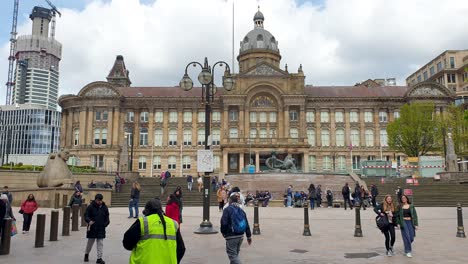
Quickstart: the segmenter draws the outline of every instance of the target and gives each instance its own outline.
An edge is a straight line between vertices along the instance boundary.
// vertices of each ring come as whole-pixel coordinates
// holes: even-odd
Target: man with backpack
[[[343,185],[342,192],[344,204],[344,208],[346,211],[347,207],[347,204],[349,204],[350,209],[353,209],[353,205],[351,204],[350,197],[350,189],[348,183],[346,183],[344,187]]]
[[[231,264],[241,264],[239,256],[240,248],[243,241],[244,232],[246,235],[248,244],[251,245],[252,240],[251,236],[251,232],[247,218],[245,213],[240,207],[239,201],[240,195],[237,193],[231,193],[229,200],[229,205],[223,212],[221,220],[221,232],[223,236],[226,240],[226,251],[229,258]]]

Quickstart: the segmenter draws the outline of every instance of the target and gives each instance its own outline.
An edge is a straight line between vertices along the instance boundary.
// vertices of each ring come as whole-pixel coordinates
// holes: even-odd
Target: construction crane
[[[51,32],[51,38],[54,39],[55,37],[55,30],[56,18],[56,14],[58,14],[60,18],[61,16],[61,14],[57,9],[49,0],[45,0],[51,8],[52,14]]]
[[[14,70],[15,52],[16,49],[17,23],[19,0],[14,0],[13,19],[12,23],[12,27],[10,41],[10,51],[8,59],[9,61],[8,76],[6,85],[7,89],[6,101],[6,105],[8,105],[12,104],[12,91],[15,84],[14,80]]]

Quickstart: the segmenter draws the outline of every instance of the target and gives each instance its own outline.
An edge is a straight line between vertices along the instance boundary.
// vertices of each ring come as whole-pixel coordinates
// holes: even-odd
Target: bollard
[[[363,236],[361,227],[360,210],[360,206],[356,206],[355,209],[355,230],[354,237],[361,237]]]
[[[37,217],[36,227],[35,240],[35,248],[44,247],[44,241],[45,229],[46,215],[44,214],[38,214]]]
[[[463,223],[462,208],[461,203],[458,203],[457,206],[457,213],[458,223],[457,234],[456,236],[461,238],[465,238],[466,237],[465,235]]]
[[[78,221],[80,206],[76,204],[73,204],[72,209],[72,231],[79,231],[79,221]]]
[[[254,200],[254,222],[253,235],[259,235],[261,234],[259,226],[259,215],[258,200]]]
[[[62,236],[70,236],[70,212],[71,208],[68,206],[67,206],[63,208],[63,219],[62,232]]]
[[[4,219],[4,224],[3,228],[4,232],[2,232],[1,238],[0,251],[0,255],[9,255],[10,251],[11,233],[12,219],[10,218],[8,219]]]
[[[67,194],[63,194],[62,204],[62,208],[66,207],[68,204],[68,196]]]
[[[59,193],[55,193],[54,205],[54,209],[56,209],[60,208],[60,195]]]
[[[58,239],[58,233],[59,211],[57,210],[52,210],[51,213],[50,232],[49,241],[57,241]]]
[[[311,234],[309,226],[309,216],[308,207],[308,203],[307,201],[303,203],[304,211],[304,227],[303,236],[311,236]]]
[[[85,213],[87,208],[87,204],[84,204],[84,202],[81,206],[81,227],[86,227],[87,225],[86,221],[85,220]]]

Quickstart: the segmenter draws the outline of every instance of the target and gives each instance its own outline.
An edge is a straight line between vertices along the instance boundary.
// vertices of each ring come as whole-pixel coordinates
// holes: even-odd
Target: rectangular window
[[[229,137],[232,138],[238,138],[238,132],[237,128],[230,128],[229,131]]]
[[[234,122],[238,121],[238,111],[236,109],[233,109],[229,110],[229,120],[230,122]]]
[[[173,170],[176,169],[176,156],[169,156],[168,159],[168,168],[169,170]]]
[[[102,112],[100,111],[96,111],[95,114],[95,121],[101,121]]]
[[[255,112],[250,112],[250,123],[256,123],[257,121],[257,113]]]
[[[219,129],[213,129],[212,132],[212,145],[215,146],[219,146],[220,144],[220,134],[221,134]]]
[[[293,138],[298,138],[298,129],[296,128],[290,128],[290,137]]]
[[[324,171],[331,170],[331,160],[330,156],[324,156],[323,159],[323,164],[322,166]]]
[[[289,115],[290,120],[288,121],[298,121],[299,117],[298,116],[298,112],[295,110],[290,110]]]
[[[320,115],[321,123],[328,123],[329,121],[329,112],[327,111],[321,111]]]
[[[451,69],[455,68],[455,58],[454,57],[450,57],[450,68],[453,68]]]
[[[421,80],[421,75],[418,75],[417,77],[417,81],[420,82],[421,82],[422,78]]]
[[[91,155],[91,161],[92,167],[96,168],[97,169],[102,169],[104,166],[104,155]]]
[[[220,167],[220,156],[213,156],[213,168],[215,169],[219,169]]]
[[[350,122],[353,123],[357,123],[359,121],[358,116],[358,112],[356,111],[351,111],[350,114]]]
[[[456,74],[447,74],[447,83],[456,83]]]
[[[78,146],[79,144],[79,129],[75,129],[74,132],[74,146]]]
[[[381,129],[380,134],[380,145],[383,147],[387,147],[388,145],[388,138],[386,129]]]
[[[335,122],[338,123],[343,123],[344,121],[343,112],[341,111],[336,111],[335,114]]]
[[[255,139],[257,136],[257,129],[255,128],[251,128],[250,131],[250,137],[251,139]]]
[[[161,169],[161,156],[154,156],[153,159],[153,169],[157,170]]]
[[[265,112],[260,112],[259,115],[259,119],[260,123],[266,123],[267,121],[267,113]]]
[[[343,129],[337,129],[336,132],[336,146],[341,147],[343,147],[345,144],[345,134]]]
[[[190,156],[183,156],[183,161],[182,168],[185,169],[190,169],[191,167],[191,160]]]
[[[148,144],[148,129],[146,128],[140,128],[139,143],[140,146],[147,146]]]
[[[437,65],[437,72],[441,71],[442,69],[442,62],[438,62]]]
[[[200,111],[199,113],[198,111],[198,122],[201,123],[205,123],[205,113],[204,111]]]
[[[275,112],[270,112],[269,115],[269,122],[272,123],[276,123],[277,117],[277,113]]]
[[[260,131],[259,135],[261,139],[262,138],[267,138],[267,132],[266,128],[261,128]]]
[[[311,111],[307,111],[306,114],[306,122],[309,123],[314,123],[315,121],[315,112]]]
[[[107,143],[107,129],[101,129],[101,143],[102,145],[106,145]]]
[[[172,123],[176,123],[178,119],[177,116],[178,115],[177,111],[170,111],[169,114],[169,122]]]
[[[221,120],[221,113],[219,111],[216,111],[212,112],[212,122],[215,123],[219,123]]]
[[[205,130],[203,129],[199,129],[198,132],[197,138],[198,136],[197,144],[200,146],[204,146],[205,144]]]
[[[359,130],[356,129],[352,129],[351,132],[351,142],[352,146],[359,146],[360,141],[359,136]]]
[[[423,74],[423,79],[424,81],[428,79],[428,76],[427,71],[424,71]]]
[[[398,111],[394,111],[394,119],[396,119],[400,118],[400,112]]]
[[[361,168],[360,158],[361,160],[360,156],[356,156],[358,155],[354,156],[353,155],[352,166],[353,170],[357,170]]]
[[[170,130],[169,131],[169,140],[168,145],[171,146],[176,146],[177,144],[177,130],[172,129]]]
[[[369,129],[368,128],[365,132],[365,136],[366,146],[369,147],[373,147],[374,145],[374,137],[373,130]]]
[[[188,111],[184,111],[183,116],[183,122],[186,123],[191,123],[192,121],[192,112]]]
[[[140,122],[145,123],[147,123],[149,119],[149,113],[145,111],[146,112],[141,112],[140,115]]]
[[[144,156],[140,156],[138,162],[139,166],[139,170],[146,170],[146,157]]]
[[[155,130],[154,146],[162,146],[163,140],[163,131],[160,129],[156,129],[158,130]]]
[[[315,130],[311,129],[307,129],[307,134],[308,144],[311,146],[315,146]]]
[[[434,66],[431,66],[430,69],[430,76],[433,76],[435,73]]]
[[[323,147],[327,147],[330,146],[330,133],[328,129],[323,129],[321,132],[321,142]]]
[[[276,129],[270,129],[269,132],[269,137],[272,138],[276,138]]]
[[[308,159],[309,167],[309,171],[315,171],[316,169],[316,156],[309,156],[309,161]]]
[[[338,156],[337,162],[337,166],[338,170],[342,171],[346,170],[346,160],[345,156]]]
[[[373,122],[373,118],[372,113],[371,111],[365,111],[364,115],[365,123],[371,123]]]
[[[127,112],[127,114],[126,121],[129,122],[134,122],[134,112],[132,111],[131,111]]]
[[[184,129],[183,134],[183,145],[188,146],[190,146],[192,142],[191,143],[192,139],[192,131],[189,129]]]
[[[163,112],[161,111],[156,111],[155,114],[155,122],[158,123],[163,123]]]
[[[382,123],[386,123],[387,121],[387,112],[383,111],[380,111],[379,114],[379,122]]]

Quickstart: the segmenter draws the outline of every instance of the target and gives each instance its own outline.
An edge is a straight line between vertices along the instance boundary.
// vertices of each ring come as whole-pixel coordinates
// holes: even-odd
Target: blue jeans
[[[315,208],[315,199],[314,198],[310,198],[310,206],[312,210]]]
[[[129,213],[130,217],[133,217],[133,208],[135,208],[135,217],[138,217],[139,215],[139,207],[138,209],[139,203],[139,199],[132,199],[129,203]]]
[[[287,198],[287,205],[288,207],[292,206],[292,197],[288,195]]]
[[[413,225],[412,220],[404,220],[404,221],[400,229],[401,229],[401,233],[404,245],[405,251],[405,253],[409,253],[412,252],[412,245],[411,245],[414,240],[415,234],[415,230]]]

